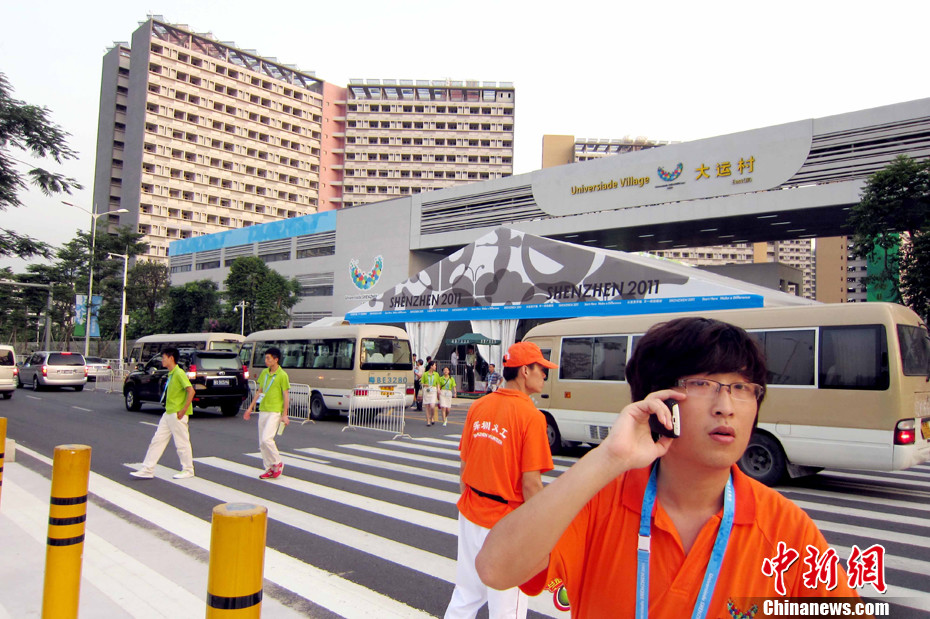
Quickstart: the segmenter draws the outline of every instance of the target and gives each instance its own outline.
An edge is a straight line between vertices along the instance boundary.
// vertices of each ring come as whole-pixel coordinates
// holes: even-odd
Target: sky
[[[930,83],[925,76],[930,1],[918,0],[859,3],[819,0],[768,2],[685,1],[643,2],[476,0],[461,2],[438,0],[281,0],[109,1],[0,1],[0,69],[12,83],[15,98],[51,109],[52,119],[71,134],[70,144],[81,157],[53,168],[78,179],[86,188],[66,199],[90,211],[92,192],[102,56],[117,41],[126,41],[149,13],[257,52],[344,86],[350,78],[443,79],[514,82],[515,88],[515,175],[540,168],[542,135],[565,134],[583,138],[645,137],[657,140],[687,141],[929,97]],[[0,225],[58,246],[89,227],[90,215],[32,190],[22,196],[26,207],[0,212]],[[0,266],[24,272],[27,261],[0,258]]]

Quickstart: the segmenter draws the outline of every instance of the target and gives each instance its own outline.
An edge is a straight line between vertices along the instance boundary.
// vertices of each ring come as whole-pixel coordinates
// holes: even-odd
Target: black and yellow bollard
[[[84,543],[88,484],[90,467],[91,447],[86,445],[59,445],[54,450],[47,548],[42,613],[43,618],[70,618],[78,616],[78,611]]]
[[[257,618],[261,616],[261,607],[263,583],[263,569],[267,521],[267,508],[247,503],[229,503],[216,506],[213,510],[210,548],[206,618]]]
[[[0,417],[0,496],[2,496],[2,487],[3,471],[5,456],[6,435],[7,429],[7,419],[4,417]]]

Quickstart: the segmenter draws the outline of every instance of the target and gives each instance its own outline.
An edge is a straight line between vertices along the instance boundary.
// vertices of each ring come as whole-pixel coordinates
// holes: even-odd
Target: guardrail
[[[406,385],[358,385],[354,389],[350,399],[348,425],[342,429],[362,428],[393,433],[395,438],[402,437],[411,438],[405,431]]]
[[[122,394],[122,389],[125,378],[128,373],[113,369],[102,371],[97,373],[94,381],[86,383],[85,387],[95,391],[102,391],[106,393],[118,393]]]
[[[288,415],[291,419],[300,420],[302,424],[311,423],[316,423],[309,416],[311,391],[309,385],[303,384],[291,383],[288,393],[289,399],[289,406]],[[244,411],[250,406],[258,389],[257,381],[253,380],[248,380],[249,391],[241,406],[241,410]]]

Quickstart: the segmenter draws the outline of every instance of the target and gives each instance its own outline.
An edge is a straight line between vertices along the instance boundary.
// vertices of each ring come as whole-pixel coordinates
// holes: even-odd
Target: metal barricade
[[[288,391],[289,403],[288,416],[292,419],[300,420],[302,424],[311,423],[316,423],[309,418],[311,392],[309,385],[301,384],[291,383]],[[258,389],[257,381],[253,380],[248,381],[249,389],[248,394],[241,404],[241,410],[246,411],[252,402]]]
[[[98,372],[93,382],[86,383],[86,387],[90,388],[94,391],[101,391],[107,393],[117,393],[122,394],[122,389],[125,377],[124,373],[118,370],[113,369]]]
[[[362,428],[393,433],[395,438],[402,437],[411,438],[405,433],[406,385],[359,385],[354,388],[350,401],[348,424],[343,430],[354,428]]]
[[[291,419],[295,420],[299,419],[305,425],[307,422],[316,423],[309,418],[311,393],[309,385],[292,383],[288,391],[289,397],[289,407],[288,414]]]

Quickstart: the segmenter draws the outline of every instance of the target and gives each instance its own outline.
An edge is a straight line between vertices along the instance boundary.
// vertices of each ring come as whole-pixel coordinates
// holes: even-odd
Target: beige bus
[[[927,328],[916,314],[901,305],[883,303],[854,303],[702,312],[696,315],[722,320],[745,328],[761,342],[767,359],[768,385],[756,430],[739,466],[753,478],[772,486],[787,475],[793,477],[813,473],[825,467],[888,471],[907,469],[930,458],[930,386],[928,374],[930,351]],[[530,330],[525,339],[536,343],[561,366],[551,372],[544,391],[533,398],[547,417],[551,449],[557,452],[564,442],[597,443],[604,439],[617,414],[630,400],[630,391],[625,379],[625,366],[639,337],[652,325],[688,314],[649,315],[579,318],[546,323]]]
[[[264,355],[267,348],[276,347],[282,352],[281,365],[287,372],[291,383],[309,385],[311,393],[310,404],[310,417],[316,420],[349,411],[351,397],[364,398],[367,406],[377,407],[376,394],[403,396],[405,408],[412,405],[414,396],[412,359],[409,339],[406,332],[398,327],[374,325],[351,325],[345,323],[332,326],[307,326],[302,328],[280,329],[255,332],[247,336],[240,353],[243,363],[249,366],[250,377],[257,378],[265,366]],[[369,387],[355,393],[356,389],[363,386]],[[370,390],[377,385],[378,391]]]
[[[166,347],[185,348],[191,348],[199,350],[218,350],[238,352],[241,344],[245,338],[241,335],[232,333],[213,332],[199,333],[158,334],[141,337],[134,342],[129,357],[130,368],[139,363],[144,364]]]

